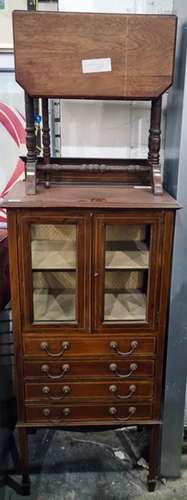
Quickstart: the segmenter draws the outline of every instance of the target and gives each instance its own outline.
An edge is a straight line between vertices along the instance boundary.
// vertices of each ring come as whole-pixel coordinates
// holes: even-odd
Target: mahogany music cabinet
[[[84,14],[16,11],[14,15],[14,32],[16,79],[26,91],[26,141],[28,152],[26,160],[26,180],[18,183],[5,198],[3,207],[7,207],[13,319],[15,341],[18,421],[23,479],[23,484],[29,487],[27,440],[27,427],[61,427],[147,425],[150,430],[150,444],[148,486],[151,492],[155,488],[157,472],[157,453],[161,420],[161,396],[163,388],[163,362],[165,343],[165,330],[174,221],[177,202],[162,189],[159,159],[160,139],[161,95],[172,83],[176,27],[176,16]],[[149,136],[148,159],[120,160],[51,158],[48,116],[48,101],[50,97],[97,99],[142,99],[151,101],[151,122]],[[34,100],[41,97],[43,120],[43,157],[37,157],[34,124]]]

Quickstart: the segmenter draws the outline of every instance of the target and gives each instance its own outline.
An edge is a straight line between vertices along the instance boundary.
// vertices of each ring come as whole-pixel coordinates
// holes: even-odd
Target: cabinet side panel
[[[156,397],[156,401],[154,411],[154,418],[160,417],[160,404],[162,395],[163,385],[163,368],[164,356],[165,350],[166,324],[168,305],[169,291],[170,275],[171,261],[172,252],[173,232],[174,226],[175,212],[170,210],[164,211],[163,234],[163,241],[162,246],[160,250],[161,268],[160,293],[159,323],[159,331],[160,331],[158,343],[158,355],[159,355],[157,367],[157,380]]]
[[[15,370],[16,388],[17,404],[18,416],[18,420],[24,420],[24,408],[23,404],[24,398],[23,369],[22,358],[21,324],[20,296],[20,282],[19,275],[18,252],[18,238],[17,215],[16,211],[9,210],[7,215],[8,221],[8,235],[9,257],[10,278],[11,290],[11,300],[13,320],[13,333],[14,337],[15,359]]]

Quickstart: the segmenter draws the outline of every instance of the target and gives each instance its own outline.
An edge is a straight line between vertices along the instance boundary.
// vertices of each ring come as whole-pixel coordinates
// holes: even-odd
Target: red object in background
[[[25,143],[25,121],[22,115],[17,111],[0,101],[0,123],[4,128],[7,132],[10,138],[10,141],[14,141],[18,149],[18,157],[15,157],[15,160],[12,166],[12,171],[11,175],[3,189],[0,193],[0,198],[7,194],[9,190],[17,181],[24,172],[24,164],[19,157],[19,149],[21,153],[21,148]],[[5,307],[10,300],[10,287],[9,274],[8,251],[8,238],[7,229],[0,229],[0,311]],[[0,223],[6,224],[6,210],[0,208]],[[0,170],[3,169],[3,165],[0,165]]]
[[[25,121],[22,115],[16,110],[7,105],[0,101],[0,123],[7,131],[10,137],[10,140],[14,141],[18,148],[18,152],[25,143]],[[1,197],[8,193],[9,189],[13,186],[24,172],[24,164],[20,158],[17,158],[16,166],[12,165],[12,173],[10,178],[9,178],[7,183],[0,194],[0,198]],[[4,209],[0,209],[0,222],[6,223],[6,212]],[[3,169],[3,165],[0,165],[0,169]]]
[[[5,229],[0,229],[0,311],[3,309],[10,300],[10,290],[9,273],[8,252],[8,239],[7,230]]]

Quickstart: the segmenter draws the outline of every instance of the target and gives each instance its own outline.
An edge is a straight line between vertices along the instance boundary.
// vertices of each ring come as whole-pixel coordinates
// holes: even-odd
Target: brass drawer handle
[[[67,351],[71,346],[69,342],[68,341],[64,341],[62,344],[60,352],[56,353],[53,353],[49,351],[48,346],[48,342],[41,342],[40,346],[41,350],[46,352],[49,356],[54,357],[59,357],[63,355],[65,351]]]
[[[70,366],[71,365],[67,364],[62,365],[62,373],[59,375],[53,375],[49,373],[49,366],[46,364],[45,364],[41,366],[41,372],[44,374],[49,378],[55,380],[63,378],[66,373],[70,370]]]
[[[65,417],[69,416],[70,412],[70,408],[67,407],[62,410],[62,415],[63,413],[62,417],[53,419],[51,417],[49,420],[54,423],[56,423],[61,422],[64,418]],[[42,412],[43,416],[47,418],[50,417],[51,410],[48,408],[44,408],[43,410],[42,408]]]
[[[48,399],[52,401],[60,401],[64,399],[70,392],[71,390],[69,386],[68,385],[64,385],[62,389],[63,395],[58,397],[59,396],[54,397],[56,396],[50,396],[50,388],[48,386],[44,386],[42,389],[42,393],[46,395],[48,395]]]
[[[118,343],[115,341],[111,341],[110,344],[110,348],[114,350],[118,355],[122,356],[126,357],[124,356],[128,356],[130,355],[137,349],[138,345],[138,341],[132,341],[130,344],[131,349],[127,352],[123,352],[118,349]]]
[[[124,375],[119,373],[118,371],[118,367],[116,363],[111,363],[109,366],[110,371],[111,371],[118,377],[122,379],[125,379],[129,377],[137,370],[138,366],[136,363],[131,363],[130,365],[130,369],[129,373]]]
[[[110,385],[109,387],[109,391],[113,394],[118,398],[123,400],[131,398],[136,391],[136,385],[132,384],[133,385],[129,385],[129,393],[127,395],[123,396],[117,393],[118,389],[119,388],[115,385]]]
[[[123,418],[117,417],[117,415],[118,409],[115,407],[110,407],[109,410],[109,414],[114,417],[118,420],[123,421],[128,421],[136,412],[136,407],[132,406],[130,408],[129,406],[128,412],[129,410],[129,415],[127,417]]]

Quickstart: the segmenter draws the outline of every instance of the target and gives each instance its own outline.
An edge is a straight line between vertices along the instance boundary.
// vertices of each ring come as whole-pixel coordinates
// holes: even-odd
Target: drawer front
[[[153,337],[148,338],[144,337],[139,337],[138,335],[128,336],[125,333],[123,337],[112,335],[102,338],[95,337],[94,334],[87,337],[79,339],[75,338],[70,339],[59,337],[47,339],[47,335],[35,338],[25,336],[23,341],[25,357],[36,357],[44,359],[63,359],[77,357],[84,355],[93,357],[98,355],[107,356],[114,355],[117,360],[117,358],[132,357],[133,355],[140,356],[153,356],[156,351],[156,339]]]
[[[152,404],[126,404],[112,403],[110,404],[95,404],[61,405],[26,406],[25,410],[26,412],[26,420],[30,423],[40,423],[43,425],[61,425],[82,424],[90,423],[94,424],[99,422],[108,424],[110,422],[116,424],[139,420],[147,420],[152,418]]]
[[[96,361],[74,361],[62,362],[58,361],[45,363],[41,362],[24,361],[24,374],[25,378],[37,378],[48,381],[57,381],[70,380],[76,378],[87,380],[89,378],[112,378],[118,380],[122,380],[139,377],[154,377],[154,360],[147,360],[135,359],[127,361],[128,360],[118,360],[112,363],[111,360],[104,359]]]
[[[115,402],[125,400],[131,401],[148,399],[150,401],[153,397],[153,382],[149,381],[141,381],[133,380],[133,383],[122,381],[111,380],[110,383],[103,382],[83,382],[61,383],[49,383],[45,384],[37,383],[25,383],[25,401],[36,401],[57,403],[61,401],[85,400],[91,401],[101,399],[115,401]]]

